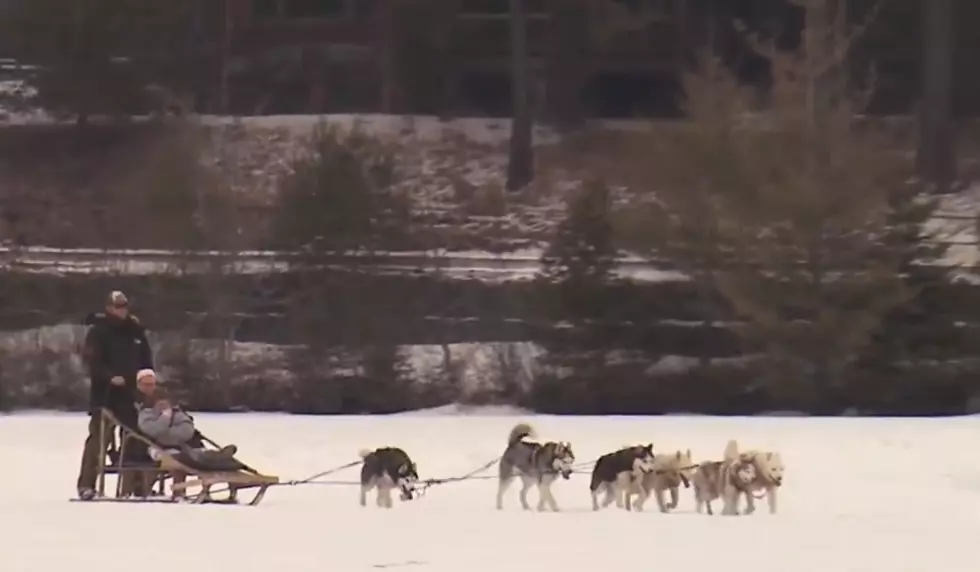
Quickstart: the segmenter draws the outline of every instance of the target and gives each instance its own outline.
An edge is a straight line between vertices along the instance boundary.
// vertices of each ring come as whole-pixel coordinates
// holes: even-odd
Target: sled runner
[[[173,503],[184,499],[195,504],[237,504],[237,492],[248,489],[258,489],[248,506],[254,506],[260,503],[269,487],[280,482],[278,477],[263,474],[235,459],[229,459],[220,464],[202,465],[185,452],[175,453],[158,445],[141,433],[123,424],[108,410],[102,409],[100,424],[100,436],[104,443],[115,427],[119,427],[121,432],[117,463],[107,464],[105,454],[100,455],[98,466],[97,495],[91,502],[155,502]],[[132,438],[156,452],[156,461],[148,459],[140,463],[127,463],[126,446]],[[134,496],[130,494],[132,484],[140,481],[146,486],[149,496]],[[106,496],[106,475],[116,475],[117,479],[114,496]],[[210,447],[216,450],[221,448],[204,436],[203,441]],[[212,494],[227,491],[228,495],[222,499],[215,499]],[[166,495],[166,480],[171,480],[171,495]],[[193,495],[188,493],[199,487]],[[224,485],[219,491],[213,488]]]

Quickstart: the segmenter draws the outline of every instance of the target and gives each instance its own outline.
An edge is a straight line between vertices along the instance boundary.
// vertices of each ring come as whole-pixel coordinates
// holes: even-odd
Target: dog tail
[[[363,449],[359,449],[358,454],[360,458],[364,459],[366,458],[374,452],[370,449],[366,448],[361,448]]]
[[[529,437],[533,438],[535,436],[535,432],[532,426],[527,423],[519,423],[512,428],[509,434],[507,443],[510,447],[525,438]]]
[[[736,460],[739,456],[739,451],[737,441],[733,439],[728,442],[724,451],[724,455],[723,457],[725,461],[732,461]]]
[[[602,484],[602,479],[594,468],[590,478],[590,484],[589,488],[592,493],[596,492]]]

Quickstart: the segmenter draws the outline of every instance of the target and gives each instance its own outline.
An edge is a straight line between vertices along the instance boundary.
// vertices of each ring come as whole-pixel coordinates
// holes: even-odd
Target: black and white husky
[[[607,507],[615,500],[617,508],[631,509],[629,492],[634,481],[639,481],[654,468],[655,458],[652,444],[626,447],[598,458],[592,472],[590,486],[593,510],[599,510],[598,496],[601,490],[606,493],[601,508]]]
[[[526,495],[532,486],[537,485],[539,489],[539,502],[536,509],[542,511],[549,506],[554,512],[559,510],[551,489],[552,485],[560,476],[567,480],[572,475],[575,457],[569,442],[548,442],[540,443],[531,440],[535,433],[532,427],[524,422],[512,428],[508,437],[507,446],[499,462],[499,475],[496,505],[498,510],[503,508],[503,496],[515,477],[519,476],[523,482],[519,497],[524,510],[530,510]]]
[[[359,453],[363,461],[360,480],[360,506],[366,506],[367,495],[373,488],[377,487],[377,506],[384,508],[392,508],[393,503],[391,491],[397,487],[400,491],[400,498],[404,501],[412,500],[414,491],[419,481],[416,465],[402,449],[394,447],[384,447],[373,450],[363,449]]]

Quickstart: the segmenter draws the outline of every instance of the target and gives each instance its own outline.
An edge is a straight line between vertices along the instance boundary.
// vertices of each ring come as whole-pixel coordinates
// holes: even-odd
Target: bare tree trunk
[[[585,63],[589,58],[588,10],[583,3],[565,0],[554,7],[551,17],[552,36],[547,71],[546,99],[547,103],[546,117],[561,129],[575,129],[584,126],[586,115],[582,93],[589,70]]]
[[[527,45],[527,9],[524,0],[510,0],[512,79],[513,110],[506,189],[510,191],[522,190],[534,179],[532,137],[533,123],[529,98],[529,59]]]
[[[225,0],[223,12],[223,24],[222,43],[220,60],[219,99],[219,113],[223,114],[228,112],[229,99],[229,61],[231,53],[231,48],[233,24],[233,0]]]
[[[375,47],[378,60],[380,80],[380,102],[381,112],[386,114],[392,113],[394,105],[395,78],[394,59],[393,54],[394,30],[393,13],[396,7],[389,1],[381,4],[378,16],[380,20],[378,27]]]
[[[936,192],[948,192],[955,178],[956,167],[952,113],[953,0],[923,0],[923,26],[922,95],[920,102],[920,137],[917,161],[920,173],[925,180],[933,184]]]
[[[77,0],[72,3],[73,15],[73,32],[72,45],[74,52],[73,57],[77,60],[84,57],[83,52],[87,49],[86,45],[87,41],[85,29],[88,23],[85,3],[81,0]],[[83,127],[88,125],[91,105],[91,95],[89,93],[84,96],[84,102],[78,110],[76,120],[76,126]]]

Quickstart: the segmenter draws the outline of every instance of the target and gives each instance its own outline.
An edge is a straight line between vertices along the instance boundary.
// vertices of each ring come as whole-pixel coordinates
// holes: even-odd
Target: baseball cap
[[[115,307],[124,307],[128,306],[128,298],[123,292],[118,290],[113,290],[108,296],[107,301],[107,305]]]

